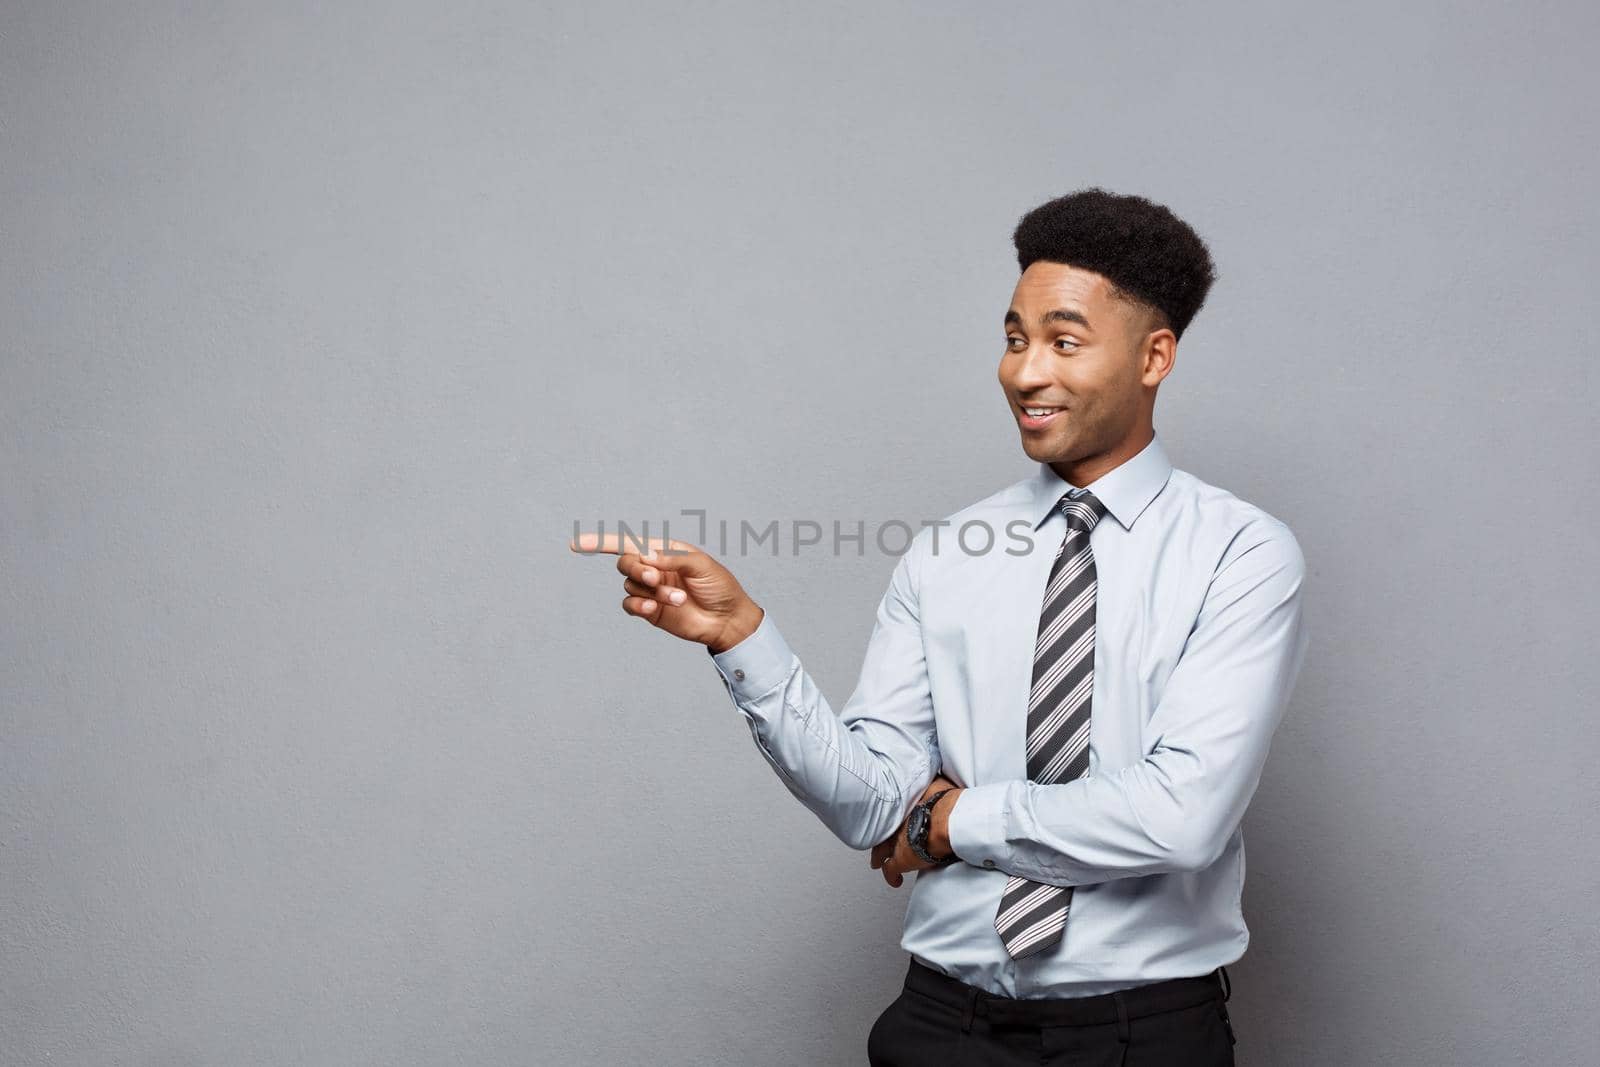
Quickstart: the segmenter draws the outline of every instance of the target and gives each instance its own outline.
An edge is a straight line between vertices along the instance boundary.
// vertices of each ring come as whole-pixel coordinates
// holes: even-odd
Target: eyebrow
[[[1040,318],[1039,324],[1042,328],[1053,322],[1072,322],[1080,325],[1087,329],[1093,329],[1084,314],[1070,308],[1057,308],[1044,313]],[[1022,316],[1014,309],[1010,309],[1005,313],[1004,326],[1023,326]]]

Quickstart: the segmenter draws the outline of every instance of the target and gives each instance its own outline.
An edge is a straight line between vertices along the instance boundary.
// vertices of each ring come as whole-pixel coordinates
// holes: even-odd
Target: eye
[[[1081,346],[1071,338],[1063,337],[1057,340],[1056,344],[1066,343],[1069,347],[1069,351]]]
[[[1026,343],[1024,338],[1008,335],[1006,339],[1008,349],[1015,351],[1018,345],[1023,345]]]

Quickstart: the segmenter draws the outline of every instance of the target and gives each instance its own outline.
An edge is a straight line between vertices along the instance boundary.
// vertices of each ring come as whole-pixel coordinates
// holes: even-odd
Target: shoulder
[[[1182,469],[1174,468],[1163,492],[1157,497],[1162,524],[1191,537],[1199,552],[1211,565],[1214,573],[1219,573],[1250,557],[1247,566],[1292,571],[1295,577],[1303,576],[1307,565],[1297,538],[1285,521],[1258,505]]]
[[[938,519],[939,527],[953,531],[970,524],[983,523],[997,529],[1025,514],[1033,499],[1035,478],[1024,477]],[[930,535],[934,531],[931,527],[925,534]]]
[[[916,556],[913,565],[923,565],[932,558],[966,554],[957,550],[958,540],[973,545],[980,545],[991,535],[997,542],[1005,537],[1007,524],[1023,518],[1033,498],[1033,477],[1023,477],[990,493],[984,497],[936,519],[924,521],[913,539],[907,555]]]
[[[968,565],[1015,544],[1029,526],[1025,516],[1032,497],[1032,478],[1024,477],[995,490],[982,498],[935,519],[924,519],[915,525],[903,523],[909,530],[909,543],[895,566],[896,580],[905,583],[913,591],[919,589],[925,580],[937,581],[947,567]]]

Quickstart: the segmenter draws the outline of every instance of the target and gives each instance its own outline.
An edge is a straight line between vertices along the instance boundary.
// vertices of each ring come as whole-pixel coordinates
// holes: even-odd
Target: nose
[[[1050,385],[1053,381],[1049,361],[1051,354],[1048,349],[1034,345],[1030,345],[1020,353],[1016,353],[1011,363],[1007,380],[1013,390],[1025,394]]]

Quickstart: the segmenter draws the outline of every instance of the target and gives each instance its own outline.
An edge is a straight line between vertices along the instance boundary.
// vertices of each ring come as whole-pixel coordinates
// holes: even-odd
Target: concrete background
[[[108,4],[11,2],[0,8],[0,1054],[4,1064],[811,1064],[864,1062],[868,1027],[899,990],[904,899],[791,798],[760,758],[704,654],[624,615],[612,563],[568,554],[571,526],[707,509],[713,520],[931,521],[1028,471],[996,383],[1016,217],[1044,199],[1094,183],[1166,202],[1209,240],[1222,275],[1157,403],[1157,427],[1177,465],[1259,504],[1291,525],[1309,561],[1313,650],[1247,822],[1249,952],[1233,969],[1241,1065],[1580,1063],[1600,1039],[1597,686],[1596,167],[1594,5],[1136,5]],[[838,708],[848,695],[894,557],[867,549],[729,558]]]

